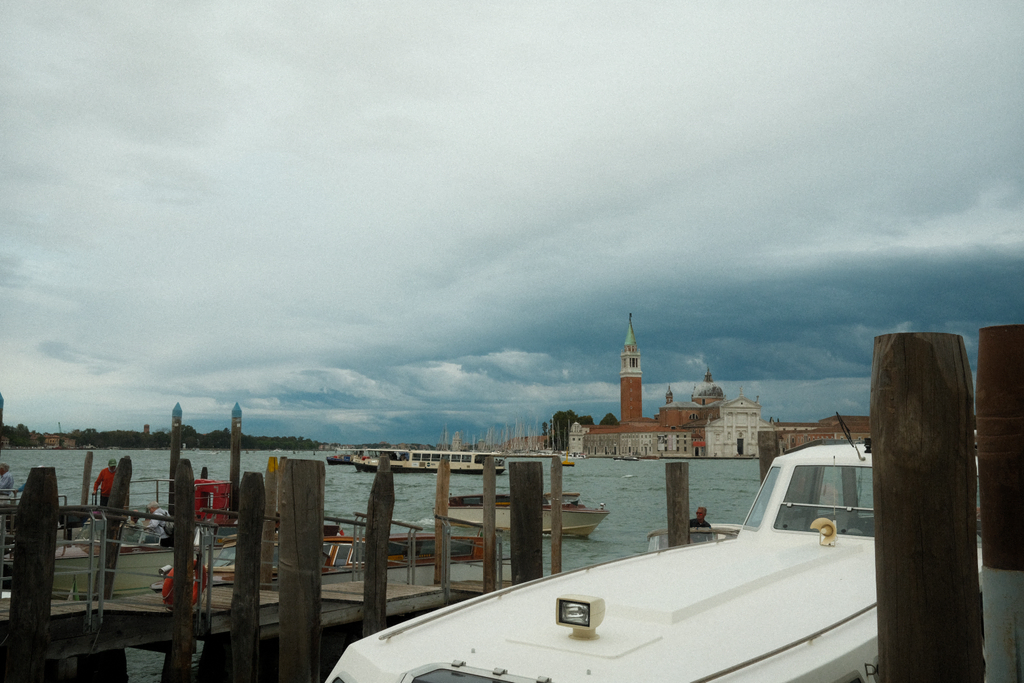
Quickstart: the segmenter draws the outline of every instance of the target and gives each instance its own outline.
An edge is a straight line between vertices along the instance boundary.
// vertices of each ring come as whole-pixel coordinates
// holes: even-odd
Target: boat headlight
[[[589,640],[599,638],[596,630],[603,620],[605,612],[605,602],[603,598],[581,595],[565,595],[556,598],[556,624],[574,629],[569,637],[576,639]]]

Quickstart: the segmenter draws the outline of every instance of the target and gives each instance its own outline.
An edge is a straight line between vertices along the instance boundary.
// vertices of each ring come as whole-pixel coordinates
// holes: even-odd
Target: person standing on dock
[[[5,496],[10,496],[14,495],[15,489],[15,484],[13,475],[10,471],[10,466],[6,463],[0,463],[0,495]]]
[[[107,506],[112,487],[117,464],[117,460],[112,458],[108,462],[108,467],[100,471],[94,483],[94,495],[99,488],[101,506]]]

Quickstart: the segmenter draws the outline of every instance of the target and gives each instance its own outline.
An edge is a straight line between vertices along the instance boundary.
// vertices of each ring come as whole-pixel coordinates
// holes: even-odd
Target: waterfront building
[[[714,382],[709,367],[702,381],[695,383],[689,401],[675,401],[671,387],[666,391],[666,403],[659,407],[657,417],[642,416],[642,375],[639,349],[630,316],[624,347],[620,355],[620,425],[573,425],[570,430],[569,443],[571,452],[603,457],[626,456],[672,458],[709,456],[718,457],[757,456],[757,432],[771,428],[770,424],[761,419],[761,407],[757,400],[751,400],[742,394],[735,399],[729,400],[720,386]]]

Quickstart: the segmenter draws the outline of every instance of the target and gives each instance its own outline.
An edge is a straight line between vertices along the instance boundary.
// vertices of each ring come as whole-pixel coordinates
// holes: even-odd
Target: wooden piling
[[[264,590],[270,590],[272,586],[273,572],[273,556],[275,544],[277,537],[277,524],[272,519],[278,516],[278,495],[279,489],[278,460],[276,456],[269,456],[264,480],[265,494],[265,517],[270,518],[263,523],[261,551],[262,557],[260,568],[260,587]]]
[[[281,521],[279,551],[280,634],[279,641],[279,683],[319,683],[320,668],[321,606],[321,553],[323,538],[325,461],[290,459],[283,470],[280,504]]]
[[[231,419],[230,471],[229,476],[231,489],[230,500],[230,509],[237,512],[239,508],[239,490],[241,438],[242,411],[237,401],[232,410]]]
[[[182,431],[182,410],[179,402],[175,406],[172,410],[172,416],[169,471],[169,477],[170,481],[168,495],[168,514],[173,517],[175,513],[174,482],[177,471],[177,465],[180,460]]]
[[[119,557],[119,542],[123,522],[108,519],[106,533],[107,543],[104,582],[104,598],[109,600],[112,596],[115,573]],[[117,464],[108,502],[108,507],[118,509],[126,509],[129,501],[130,483],[132,476],[132,459],[128,456],[123,456]]]
[[[488,593],[496,590],[496,521],[495,517],[496,503],[496,469],[494,456],[486,456],[483,473],[483,555],[483,592]]]
[[[979,333],[977,384],[977,430],[983,557],[982,581],[984,600],[984,654],[987,681],[1019,681],[1024,670],[1024,544],[1019,536],[1024,524],[1024,378],[1024,324],[982,328]]]
[[[393,478],[389,458],[381,457],[371,490],[367,511],[366,532],[366,569],[364,577],[364,613],[362,634],[365,638],[386,628],[386,600],[388,545],[395,498]],[[435,538],[435,555],[440,549],[440,543]]]
[[[240,506],[237,530],[236,559],[236,569],[232,595],[231,618],[231,648],[233,679],[234,683],[257,683],[259,670],[259,630],[261,545],[263,536],[265,501],[264,481],[261,474],[247,471],[243,476],[240,485]]]
[[[777,433],[773,430],[769,431],[764,431],[758,432],[758,452],[760,471],[760,481],[763,482],[774,460],[779,454],[779,443]]]
[[[53,584],[58,514],[58,496],[56,475],[54,467],[34,467],[30,471],[18,506],[12,570],[12,591],[10,605],[5,680],[32,683],[43,683],[45,674],[45,655],[50,639],[49,629],[51,596]]]
[[[872,433],[879,669],[882,683],[909,683],[944,680],[981,683],[983,679],[980,602],[976,539],[976,498],[973,395],[969,363],[962,338],[956,335],[902,333],[875,337],[870,403]]]
[[[512,584],[520,584],[543,576],[542,538],[543,532],[543,474],[541,462],[511,462],[509,467],[510,481],[510,532]]]
[[[92,468],[94,455],[92,451],[87,451],[83,467],[83,480],[80,503],[83,507],[89,505],[89,499],[90,487],[92,483]]]
[[[450,487],[450,462],[442,459],[438,464],[438,469],[436,479],[435,500],[434,511],[435,515],[448,516],[448,502]],[[433,581],[435,585],[441,583],[443,568],[444,559],[441,552],[442,544],[443,523],[435,518],[434,531],[435,544],[434,563],[434,574]]]
[[[562,519],[563,465],[560,457],[556,456],[551,459],[550,482],[551,509],[550,514],[550,539],[551,573],[556,574],[561,573],[562,559]]]
[[[195,494],[194,475],[190,460],[180,458],[175,477],[175,489],[182,503],[176,507],[174,518],[174,529],[175,541],[173,555],[174,560],[173,593],[173,624],[171,649],[168,654],[166,664],[169,683],[190,683],[192,658],[195,648],[194,643],[193,588],[195,577],[195,562],[196,556],[192,540],[195,532],[194,506],[183,504],[188,500],[194,500]]]
[[[689,499],[688,462],[668,462],[665,467],[668,527],[668,539],[669,547],[674,547],[689,544],[690,540],[689,533]]]

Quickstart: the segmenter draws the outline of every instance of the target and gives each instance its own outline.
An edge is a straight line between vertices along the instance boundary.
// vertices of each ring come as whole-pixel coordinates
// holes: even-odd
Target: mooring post
[[[108,517],[106,535],[107,543],[104,582],[104,598],[109,600],[112,596],[115,574],[118,562],[120,546],[118,542],[121,536],[123,521],[114,521]],[[117,509],[126,509],[129,503],[130,483],[132,476],[132,461],[130,456],[123,456],[117,464],[107,507]]]
[[[930,333],[901,333],[875,337],[870,402],[872,435],[879,671],[882,683],[909,683],[945,680],[967,683],[982,683],[983,675],[976,525],[976,482],[973,397],[970,368],[963,340],[959,335]]]
[[[89,497],[90,487],[92,483],[92,479],[91,475],[94,455],[92,451],[87,451],[83,467],[83,480],[81,496],[81,505],[86,507],[89,503]]]
[[[561,573],[562,567],[562,508],[563,486],[562,480],[563,470],[562,462],[560,456],[555,456],[551,459],[550,480],[550,495],[551,499],[550,524],[551,575]]]
[[[280,501],[281,525],[279,551],[280,632],[279,641],[279,683],[319,683],[320,670],[321,608],[321,556],[323,540],[325,473],[326,462],[291,458],[284,467]]]
[[[495,517],[496,499],[496,469],[494,456],[486,456],[483,473],[483,533],[483,593],[493,592],[496,587],[496,521]]]
[[[240,483],[240,504],[236,550],[236,568],[231,607],[231,648],[234,683],[257,683],[259,670],[259,652],[260,568],[262,556],[261,550],[264,522],[265,495],[262,474],[254,472],[245,472]]]
[[[438,470],[436,479],[435,500],[434,511],[435,515],[448,516],[448,500],[450,488],[450,462],[442,459],[438,464]],[[443,523],[435,518],[434,529],[434,572],[433,581],[435,585],[441,583],[443,570],[442,566],[446,559],[442,557],[442,545]]]
[[[170,449],[169,478],[170,480],[168,494],[168,512],[169,516],[175,516],[174,482],[177,471],[177,465],[180,460],[182,428],[182,411],[180,403],[176,403],[172,411],[172,419]]]
[[[689,529],[689,497],[688,462],[669,462],[665,467],[667,505],[668,515],[668,541],[669,547],[674,547],[689,544],[690,540]]]
[[[978,362],[976,399],[981,522],[983,554],[982,584],[984,599],[984,657],[987,681],[1024,681],[1024,544],[1020,535],[1024,525],[1024,324],[982,328],[979,333]]]
[[[262,590],[271,590],[273,575],[273,557],[277,535],[277,523],[272,519],[278,516],[278,494],[279,490],[278,461],[276,456],[270,456],[267,464],[264,483],[265,493],[265,511],[264,515],[267,519],[263,523],[260,572],[260,586]]]
[[[364,594],[363,601],[364,613],[362,634],[365,638],[386,628],[386,603],[388,546],[395,498],[393,478],[388,457],[379,457],[377,470],[372,487],[367,512],[365,544],[366,548],[366,570],[364,576]],[[440,549],[440,544],[435,537],[435,555]]]
[[[231,412],[230,470],[229,477],[231,489],[230,500],[230,509],[237,512],[239,508],[239,500],[240,462],[242,411],[237,401]]]
[[[510,532],[512,584],[520,584],[543,576],[542,538],[543,534],[543,472],[541,462],[510,462]]]
[[[193,590],[196,570],[195,565],[196,554],[192,540],[195,532],[195,512],[193,506],[185,503],[195,499],[194,473],[189,459],[180,459],[175,476],[175,489],[182,503],[176,507],[174,518],[174,532],[175,540],[173,552],[174,574],[172,584],[173,589],[172,616],[173,620],[171,649],[166,658],[167,680],[171,683],[190,683],[192,658],[194,651],[194,629]]]
[[[776,433],[773,428],[771,431],[764,431],[758,432],[758,452],[760,472],[760,481],[763,482],[774,460],[779,454],[779,441]]]
[[[35,467],[30,470],[17,510],[12,573],[12,590],[10,604],[5,681],[44,682],[46,649],[49,643],[50,606],[53,583],[58,516],[58,496],[56,475],[54,467]]]

